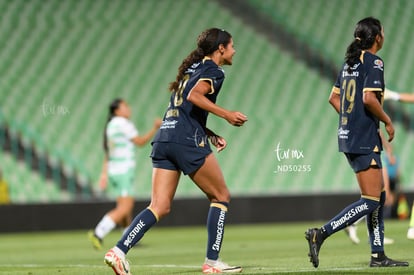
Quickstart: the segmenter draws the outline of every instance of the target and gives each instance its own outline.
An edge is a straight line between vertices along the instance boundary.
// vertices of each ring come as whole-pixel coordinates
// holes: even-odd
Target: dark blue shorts
[[[367,169],[371,167],[382,168],[381,155],[381,153],[377,153],[373,152],[369,154],[362,154],[344,153],[350,165],[354,171],[356,173]]]
[[[155,168],[160,168],[170,170],[177,170],[181,171],[186,175],[190,174],[200,168],[204,163],[207,156],[212,152],[211,148],[207,145],[206,147],[195,147],[174,143],[169,143],[157,142],[152,144],[152,151],[151,156],[154,169]]]

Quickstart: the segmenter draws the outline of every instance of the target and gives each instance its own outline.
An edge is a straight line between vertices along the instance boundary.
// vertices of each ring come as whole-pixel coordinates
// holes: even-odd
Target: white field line
[[[316,269],[311,267],[307,268],[301,268],[293,270],[287,270],[286,268],[268,267],[244,267],[242,271],[247,272],[251,271],[254,272],[261,271],[260,275],[261,274],[272,273],[276,272],[281,273],[309,272],[322,271],[352,271],[363,270],[368,267],[360,267],[338,268],[320,268]],[[14,268],[18,267],[29,268],[43,268],[47,267],[56,268],[100,268],[104,269],[108,268],[104,263],[101,265],[75,264],[64,265],[62,264],[51,265],[41,264],[0,264],[0,268]],[[181,265],[165,264],[145,265],[141,264],[137,265],[131,264],[131,266],[138,266],[148,268],[162,268],[193,269],[201,269],[201,265]]]

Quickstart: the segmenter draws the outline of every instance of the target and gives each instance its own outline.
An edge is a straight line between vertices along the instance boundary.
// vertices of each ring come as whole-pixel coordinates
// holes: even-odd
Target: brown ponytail
[[[197,43],[197,48],[190,53],[182,62],[178,69],[178,73],[174,82],[169,83],[169,91],[173,92],[178,89],[179,83],[183,77],[186,70],[194,63],[201,62],[204,57],[211,54],[218,49],[219,45],[222,44],[226,47],[231,39],[231,35],[226,31],[221,29],[215,28],[211,28],[204,31],[198,36]]]

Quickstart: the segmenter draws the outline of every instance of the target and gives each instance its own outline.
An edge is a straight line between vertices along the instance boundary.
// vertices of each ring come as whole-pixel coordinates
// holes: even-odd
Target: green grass
[[[358,245],[352,244],[342,231],[330,237],[325,243],[320,252],[320,265],[318,269],[313,268],[307,256],[308,247],[304,237],[304,230],[309,227],[320,226],[322,223],[285,223],[258,225],[230,225],[226,227],[225,239],[221,254],[222,259],[231,264],[238,264],[244,267],[243,274],[390,274],[414,274],[414,254],[413,242],[406,240],[407,221],[386,221],[386,236],[395,239],[395,244],[386,246],[386,252],[392,258],[411,261],[411,266],[407,268],[368,268],[370,253],[364,224],[359,225],[359,236],[362,243]],[[8,234],[0,234],[0,274],[44,275],[53,274],[67,275],[72,274],[113,274],[111,269],[103,264],[103,254],[119,239],[120,231],[113,232],[105,239],[104,250],[96,251],[92,249],[87,239],[87,231],[71,231],[69,232],[51,232]],[[132,274],[201,274],[201,265],[204,259],[206,235],[204,227],[156,227],[147,233],[142,242],[128,253]]]

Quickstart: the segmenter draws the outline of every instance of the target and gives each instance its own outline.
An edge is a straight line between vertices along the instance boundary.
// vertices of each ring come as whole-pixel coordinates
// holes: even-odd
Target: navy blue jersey
[[[382,145],[379,133],[379,120],[365,108],[363,101],[363,93],[370,91],[375,92],[380,103],[382,104],[383,98],[383,92],[385,87],[384,80],[384,70],[383,61],[377,56],[368,52],[361,52],[360,62],[349,68],[348,64],[344,64],[339,74],[336,82],[332,90],[332,92],[340,95],[340,105],[339,118],[338,137],[339,151],[347,153],[366,154],[373,152],[378,152],[382,150]]]
[[[220,90],[225,77],[224,72],[221,67],[214,63],[211,59],[205,58],[202,62],[193,64],[190,68],[187,69],[183,78],[180,83],[178,90],[172,92],[168,108],[164,116],[162,125],[154,138],[153,142],[172,142],[191,146],[200,147],[209,146],[205,129],[207,120],[208,112],[196,106],[187,100],[187,96],[196,84],[200,81],[206,81],[210,83],[211,87],[211,92],[205,95],[208,99],[214,103],[216,102],[216,98]]]

